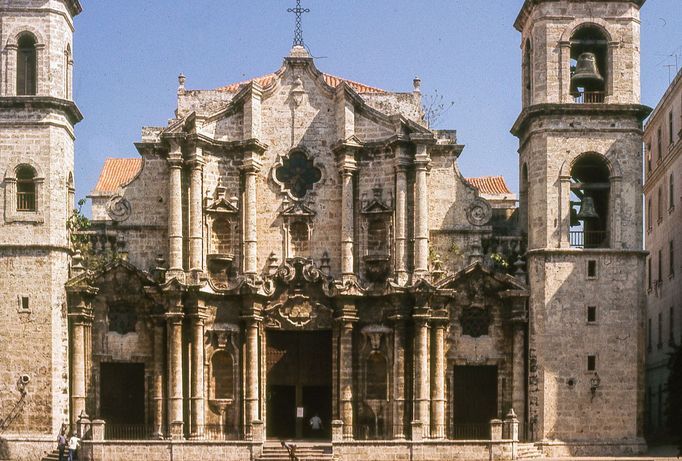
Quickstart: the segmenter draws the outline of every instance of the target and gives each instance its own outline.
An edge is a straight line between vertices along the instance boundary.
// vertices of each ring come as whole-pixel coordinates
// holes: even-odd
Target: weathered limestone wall
[[[530,314],[529,390],[531,433],[536,440],[592,443],[595,433],[603,443],[618,440],[625,444],[641,442],[643,371],[643,315],[642,276],[644,268],[644,257],[642,252],[622,253],[609,250],[567,250],[551,252],[531,252],[529,256]],[[597,277],[587,277],[587,260],[596,260]],[[587,322],[587,306],[596,306],[596,322]],[[588,358],[595,355],[596,369],[588,372]],[[594,384],[595,371],[600,379]],[[604,289],[605,282],[612,289]]]
[[[14,413],[17,415],[4,432],[3,437],[15,434],[51,434],[59,428],[62,422],[68,421],[67,378],[67,325],[64,282],[68,277],[67,268],[67,255],[63,252],[38,249],[15,249],[1,248],[0,253],[0,271],[2,278],[0,285],[0,314],[5,320],[0,327],[0,361],[3,365],[0,375],[0,414],[3,419]],[[21,375],[27,375],[30,381],[25,387],[26,397],[21,404],[21,388],[18,384]],[[28,297],[29,309],[22,309],[21,297]],[[39,291],[30,287],[42,287]]]

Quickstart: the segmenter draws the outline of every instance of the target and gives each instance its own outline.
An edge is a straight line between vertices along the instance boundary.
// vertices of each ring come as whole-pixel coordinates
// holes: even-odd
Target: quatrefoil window
[[[294,151],[288,157],[283,159],[282,165],[277,168],[275,172],[276,179],[288,189],[292,197],[299,199],[303,198],[307,192],[313,189],[314,184],[320,181],[322,175],[320,169],[314,166],[313,160],[308,158],[303,151]]]

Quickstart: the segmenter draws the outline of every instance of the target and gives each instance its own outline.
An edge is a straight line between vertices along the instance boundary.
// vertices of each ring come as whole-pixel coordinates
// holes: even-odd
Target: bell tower
[[[2,184],[0,202],[0,313],[4,321],[0,324],[0,363],[4,364],[0,378],[0,420],[4,423],[0,431],[8,442],[10,457],[14,457],[12,442],[28,434],[38,450],[43,437],[52,447],[55,433],[63,423],[68,423],[68,327],[64,284],[69,277],[69,238],[65,224],[73,206],[74,126],[82,117],[72,98],[72,61],[73,19],[82,10],[78,0],[24,0],[20,2],[6,1],[0,4],[0,165]]]
[[[640,10],[645,0],[586,1],[582,0],[526,0],[514,24],[521,33],[522,67],[522,111],[511,131],[519,138],[520,186],[520,222],[528,241],[529,321],[527,439],[540,443],[549,456],[630,453],[643,451],[644,305],[643,280],[645,257],[642,247],[642,121],[651,110],[640,104]]]

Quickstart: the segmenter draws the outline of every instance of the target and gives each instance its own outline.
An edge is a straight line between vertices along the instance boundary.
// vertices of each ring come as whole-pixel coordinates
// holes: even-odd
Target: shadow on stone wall
[[[10,458],[10,451],[9,446],[6,440],[0,439],[0,460],[9,460]]]

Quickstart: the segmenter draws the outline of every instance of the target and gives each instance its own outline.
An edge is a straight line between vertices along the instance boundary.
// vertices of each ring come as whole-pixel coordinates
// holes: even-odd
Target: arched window
[[[23,165],[18,168],[16,172],[17,211],[24,212],[32,212],[36,211],[36,198],[35,171],[30,166]]]
[[[662,188],[660,185],[657,192],[657,223],[661,223],[663,219],[663,210],[664,206],[663,201],[663,195]]]
[[[582,248],[609,248],[609,235],[608,231],[610,220],[609,200],[610,188],[610,175],[608,166],[605,160],[601,155],[593,153],[581,155],[574,164],[571,173],[571,216],[570,239],[571,246]]]
[[[384,356],[378,352],[372,352],[367,359],[366,364],[366,399],[370,399],[387,400],[387,395],[388,384],[387,381],[387,362]]]
[[[670,174],[669,179],[669,202],[668,207],[671,211],[674,207],[674,178],[673,174]]]
[[[577,103],[604,103],[608,76],[608,40],[600,29],[592,25],[586,25],[576,30],[570,40],[571,84],[569,88]]]
[[[213,390],[213,394],[212,398],[217,400],[234,399],[234,393],[233,361],[231,355],[227,352],[222,350],[217,352],[212,356],[211,363],[211,387]]]
[[[18,41],[17,58],[17,82],[16,87],[17,95],[33,95],[37,94],[36,75],[37,60],[36,45],[36,39],[30,34],[26,33],[21,36]]]
[[[524,105],[530,105],[532,101],[532,55],[531,42],[529,38],[525,44],[524,50],[523,63],[523,79],[524,85],[523,89],[524,97]]]

